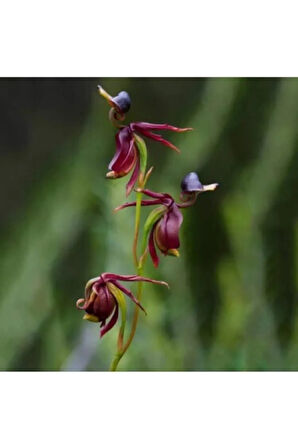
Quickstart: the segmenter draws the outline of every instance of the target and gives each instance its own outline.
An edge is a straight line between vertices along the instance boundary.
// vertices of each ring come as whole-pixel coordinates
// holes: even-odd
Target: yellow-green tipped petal
[[[109,104],[113,106],[112,98],[111,95],[110,95],[99,85],[97,86],[99,94],[108,101]]]
[[[167,255],[173,256],[176,257],[180,257],[180,254],[178,250],[176,249],[170,249],[167,251]]]
[[[89,321],[98,323],[99,321],[98,317],[94,316],[95,315],[91,315],[87,313],[83,316],[83,317],[84,320],[88,320]]]

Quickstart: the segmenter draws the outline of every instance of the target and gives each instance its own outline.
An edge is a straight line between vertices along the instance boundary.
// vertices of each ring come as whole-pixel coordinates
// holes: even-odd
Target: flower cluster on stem
[[[154,140],[175,151],[180,152],[177,147],[160,135],[154,132],[166,130],[180,133],[192,130],[192,128],[181,128],[167,124],[157,124],[142,122],[135,122],[124,125],[125,115],[130,110],[131,102],[129,94],[123,91],[112,97],[102,87],[98,86],[99,94],[106,99],[111,108],[109,112],[109,119],[117,130],[115,137],[116,147],[115,153],[108,167],[109,171],[105,174],[108,179],[116,179],[131,174],[130,178],[126,185],[126,196],[130,195],[134,189],[136,197],[134,201],[127,202],[117,207],[115,212],[128,207],[135,207],[135,224],[132,248],[132,253],[136,274],[128,275],[108,273],[104,273],[88,281],[85,288],[85,297],[76,301],[77,308],[85,312],[83,319],[100,324],[100,337],[102,337],[116,325],[121,311],[121,323],[119,328],[117,350],[110,370],[116,370],[121,359],[130,345],[135,335],[140,310],[146,313],[142,303],[143,282],[168,286],[167,282],[151,279],[143,276],[145,262],[149,253],[154,266],[158,267],[160,260],[157,251],[166,256],[179,256],[178,250],[180,246],[179,233],[183,220],[181,209],[192,206],[200,193],[215,190],[219,184],[202,185],[196,172],[189,172],[181,182],[180,202],[176,201],[170,194],[151,191],[145,187],[152,173],[153,167],[147,170],[147,148],[143,137]],[[134,305],[134,314],[130,332],[125,341],[126,313],[126,301],[124,295],[131,299]],[[138,254],[138,245],[140,237],[140,225],[142,208],[148,206],[156,206],[149,214],[144,224],[140,254]],[[139,282],[136,296],[121,283],[124,282]],[[151,199],[143,199],[144,195]]]

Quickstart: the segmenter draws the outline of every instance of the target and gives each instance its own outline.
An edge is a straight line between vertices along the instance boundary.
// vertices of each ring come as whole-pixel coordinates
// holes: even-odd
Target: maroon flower
[[[131,177],[126,186],[126,195],[128,196],[132,190],[139,176],[140,166],[139,154],[135,139],[135,134],[140,134],[143,136],[159,142],[178,152],[180,150],[170,142],[152,131],[161,130],[168,130],[179,133],[193,129],[191,128],[180,128],[166,124],[155,124],[143,122],[133,122],[126,126],[120,125],[116,121],[122,121],[125,117],[124,113],[129,110],[131,102],[128,93],[124,91],[120,92],[117,96],[113,97],[106,92],[101,86],[98,86],[98,91],[107,101],[112,107],[110,117],[119,129],[115,137],[116,143],[116,152],[108,167],[110,171],[107,173],[106,177],[111,178],[119,178],[124,176],[132,171]]]
[[[154,280],[148,278],[135,275],[119,275],[111,273],[104,273],[97,277],[92,279],[87,282],[85,290],[85,298],[78,299],[76,303],[77,308],[85,311],[84,319],[100,323],[101,330],[100,334],[101,338],[106,333],[113,328],[116,323],[118,318],[119,306],[116,297],[114,296],[109,288],[109,284],[113,284],[117,288],[125,294],[138,306],[145,312],[143,307],[130,290],[124,287],[119,281],[141,281],[168,286],[166,282]],[[111,316],[111,318],[106,324],[106,320]]]
[[[133,188],[138,177],[140,168],[139,155],[135,140],[134,134],[140,134],[153,140],[157,141],[170,148],[179,152],[179,149],[170,142],[164,139],[158,134],[151,132],[153,130],[170,130],[176,132],[184,132],[192,129],[190,128],[180,128],[165,124],[155,124],[143,122],[135,122],[121,128],[117,133],[115,138],[116,140],[116,151],[114,156],[108,167],[110,171],[105,175],[109,178],[119,178],[124,176],[133,170],[132,175],[126,186],[126,194],[129,195]]]
[[[137,190],[142,192],[154,200],[142,200],[142,206],[159,205],[163,205],[164,209],[161,213],[161,215],[153,225],[149,236],[148,247],[154,266],[157,267],[159,263],[159,258],[156,251],[156,245],[164,255],[170,255],[179,256],[179,252],[176,250],[180,247],[179,234],[179,230],[183,221],[183,217],[179,209],[179,208],[188,206],[188,204],[177,204],[169,194],[165,193],[157,193],[146,189],[144,190]],[[136,205],[136,202],[128,202],[114,209],[117,211],[124,208]]]
[[[194,204],[198,194],[207,191],[212,191],[216,189],[219,184],[202,185],[196,173],[190,173],[184,177],[181,184],[182,190],[181,196],[182,202],[176,203],[172,196],[166,193],[158,193],[145,189],[137,189],[153,199],[149,200],[142,200],[142,206],[158,205],[162,205],[163,209],[161,208],[160,213],[156,214],[156,219],[153,224],[148,239],[148,249],[155,268],[159,263],[159,258],[157,254],[156,247],[165,255],[179,256],[178,248],[180,247],[179,232],[183,220],[183,216],[179,209],[188,207]],[[130,206],[135,206],[137,202],[128,202],[114,209],[117,211]]]

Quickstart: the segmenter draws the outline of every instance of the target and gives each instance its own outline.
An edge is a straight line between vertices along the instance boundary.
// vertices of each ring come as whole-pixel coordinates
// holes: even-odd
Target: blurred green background
[[[298,370],[297,254],[298,250],[297,192],[298,148],[298,79],[194,79],[190,78],[28,79],[0,79],[1,115],[1,200],[0,345],[0,370],[108,370],[116,348],[117,328],[99,340],[99,326],[82,320],[83,313],[75,309],[75,300],[81,297],[87,280],[105,271],[127,274],[134,273],[131,252],[134,210],[128,209],[113,215],[113,208],[125,201],[124,186],[128,178],[113,181],[104,179],[108,164],[115,151],[114,130],[109,121],[107,103],[98,95],[96,87],[99,82],[111,95],[127,89],[132,99],[132,107],[126,121],[148,121],[195,128],[188,134],[163,133],[182,150],[180,155],[155,142],[148,141],[149,164],[156,167],[147,188],[168,192],[178,199],[181,179],[188,172],[197,170],[203,183],[220,182],[217,192],[201,195],[194,207],[185,210],[181,236],[180,258],[162,257],[159,269],[155,270],[148,260],[145,275],[170,282],[170,291],[154,285],[144,285],[144,304],[149,316],[141,315],[135,340],[120,364],[121,370]],[[134,306],[129,303],[130,319]]]

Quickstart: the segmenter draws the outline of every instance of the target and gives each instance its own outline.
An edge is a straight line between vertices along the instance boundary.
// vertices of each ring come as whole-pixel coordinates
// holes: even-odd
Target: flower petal
[[[183,221],[183,217],[176,204],[173,204],[172,206],[159,222],[154,233],[155,241],[162,252],[166,253],[170,249],[175,249],[179,248],[180,244],[179,237],[179,230],[181,225]]]
[[[131,192],[138,178],[139,173],[140,169],[140,163],[139,158],[137,158],[134,170],[130,179],[126,185],[126,196],[128,196]]]
[[[161,202],[158,200],[142,200],[141,203],[142,206],[159,205]],[[134,202],[128,202],[123,204],[119,206],[114,209],[114,212],[116,212],[123,209],[128,207],[135,206],[136,204],[135,200]]]
[[[171,195],[170,195],[166,193],[157,193],[152,191],[148,189],[140,189],[136,191],[139,191],[145,194],[150,197],[158,199],[160,199],[160,204],[166,205],[169,206],[174,202],[174,200]]]
[[[130,108],[131,104],[131,100],[129,95],[128,92],[124,91],[120,91],[116,96],[111,99],[111,101],[118,111],[122,113],[127,113]]]
[[[199,179],[198,174],[195,172],[191,172],[184,176],[184,177],[181,182],[181,188],[182,192],[188,192],[186,193],[197,191],[203,191],[203,186]]]
[[[133,294],[133,293],[122,285],[116,280],[114,280],[113,283],[114,285],[130,298],[131,298],[134,303],[141,308],[144,313],[147,314],[145,310],[141,304]]]
[[[112,273],[104,273],[100,276],[103,278],[105,282],[109,282],[111,281],[115,284],[115,280],[126,281],[139,281],[148,282],[156,284],[160,284],[168,287],[167,283],[163,281],[160,281],[136,275],[120,275]]]
[[[138,131],[140,132],[146,137],[156,141],[174,150],[179,153],[180,151],[177,147],[167,140],[162,137],[158,134],[153,133],[148,131],[140,130]]]
[[[148,246],[149,252],[153,263],[156,268],[158,267],[159,263],[159,258],[156,251],[154,240],[154,231],[156,227],[156,224],[155,224],[152,229],[149,237]]]
[[[140,130],[138,131],[146,130],[144,131],[151,130],[168,130],[180,133],[181,132],[185,132],[191,130],[193,130],[193,128],[180,128],[167,124],[157,124],[145,122],[134,122],[136,123],[131,123],[130,126],[132,130]]]
[[[102,284],[103,282],[100,275],[97,277],[93,278],[88,281],[85,287],[85,298],[89,297],[89,296],[91,292],[91,288],[92,290],[95,283],[98,285]]]
[[[143,122],[136,122],[129,125],[131,130],[142,133],[146,137],[150,138],[157,141],[162,144],[169,147],[175,151],[180,152],[180,150],[170,142],[159,135],[149,131],[156,130],[168,130],[176,132],[183,132],[188,131],[193,129],[191,128],[180,128],[166,124],[158,124]]]
[[[200,181],[197,173],[195,172],[190,172],[182,179],[181,186],[182,194],[195,193],[193,192],[201,193],[207,191],[213,191],[217,188],[219,184],[218,183],[214,183],[206,185],[203,185]]]
[[[134,143],[134,139],[133,134],[128,126],[127,126],[119,130],[115,136],[116,144],[116,152],[108,168],[116,173],[120,177],[128,173],[132,167],[136,159],[136,149]]]
[[[103,337],[107,332],[113,328],[116,323],[118,319],[119,307],[117,302],[115,309],[115,310],[110,320],[100,331],[100,337]]]

